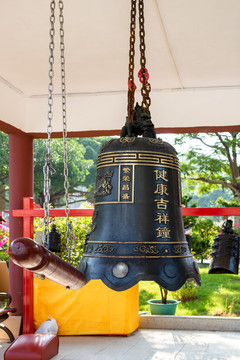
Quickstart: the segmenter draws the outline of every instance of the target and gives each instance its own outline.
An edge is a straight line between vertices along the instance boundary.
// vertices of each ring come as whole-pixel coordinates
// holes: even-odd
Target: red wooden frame
[[[23,334],[34,333],[33,322],[33,273],[29,271],[24,269],[23,272]],[[14,210],[12,211],[13,217],[23,217],[23,236],[28,237],[33,239],[34,231],[33,223],[34,217],[44,217],[44,210],[38,208],[34,206],[33,198],[25,197],[23,200],[23,209]],[[183,207],[182,212],[183,216],[222,216],[226,217],[231,216],[240,216],[240,207],[224,208],[189,208]],[[93,214],[93,209],[71,209],[69,216],[72,217],[85,217],[87,216],[91,217]],[[50,209],[50,217],[65,217],[66,215],[64,209]]]

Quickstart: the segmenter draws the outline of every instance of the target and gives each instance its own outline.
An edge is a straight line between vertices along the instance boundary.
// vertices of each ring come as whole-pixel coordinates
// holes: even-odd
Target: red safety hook
[[[144,67],[143,69],[141,68],[138,73],[139,80],[142,84],[144,80],[145,83],[147,83],[149,78],[149,74],[147,68]]]

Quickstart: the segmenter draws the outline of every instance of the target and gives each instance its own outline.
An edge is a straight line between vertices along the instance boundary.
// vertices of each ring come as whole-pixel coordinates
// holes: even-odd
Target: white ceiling
[[[152,120],[158,128],[209,126],[240,125],[240,0],[145,0],[145,22],[147,67],[150,73],[149,81],[152,86]],[[128,72],[128,59],[130,0],[69,0],[64,2],[66,73],[68,100],[68,131],[104,130],[119,129],[124,124],[126,113],[126,96]],[[46,125],[48,76],[50,0],[0,0],[0,119],[26,132],[45,132]],[[60,93],[59,53],[58,46],[58,27],[56,24],[55,85],[55,94]],[[54,131],[61,131],[61,118],[58,106],[54,110],[55,117],[53,125]],[[136,55],[136,67],[135,82],[139,89],[137,74],[140,59]],[[60,99],[57,95],[54,104],[58,104]],[[136,97],[140,101],[140,96],[138,91]]]

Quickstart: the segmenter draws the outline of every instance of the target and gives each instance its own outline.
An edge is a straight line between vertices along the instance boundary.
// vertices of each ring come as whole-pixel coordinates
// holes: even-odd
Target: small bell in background
[[[53,252],[60,252],[61,250],[61,236],[59,232],[57,232],[55,223],[53,224],[50,232],[48,238],[48,249]]]
[[[218,235],[214,240],[214,243],[212,247],[212,258],[209,269],[209,274],[225,273],[238,275],[239,257],[239,238],[234,232],[232,228],[232,220],[226,220],[223,225],[222,230],[222,234]]]

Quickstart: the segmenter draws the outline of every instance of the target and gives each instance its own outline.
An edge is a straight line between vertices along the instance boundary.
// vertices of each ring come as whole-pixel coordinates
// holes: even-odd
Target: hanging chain
[[[50,176],[53,174],[54,170],[51,165],[51,143],[52,125],[53,113],[52,109],[53,105],[53,82],[54,72],[53,68],[54,62],[54,56],[55,18],[55,0],[52,0],[50,4],[51,13],[50,18],[50,41],[49,48],[50,52],[49,61],[49,72],[48,101],[48,117],[47,136],[46,145],[47,151],[45,157],[45,164],[43,168],[44,176],[44,246],[47,246],[47,244],[49,233],[49,215],[50,193],[50,183],[51,185]],[[66,232],[68,255],[68,263],[71,259],[70,256],[71,248],[70,244],[71,230],[69,215],[70,211],[69,206],[69,195],[68,166],[67,143],[67,131],[66,108],[66,96],[65,73],[65,59],[64,52],[65,48],[64,41],[64,31],[63,26],[64,22],[63,11],[63,1],[59,0],[59,5],[60,41],[61,63],[61,78],[62,100],[62,109],[63,131],[63,151],[64,173],[65,203],[66,202],[65,210],[66,216]]]
[[[136,87],[134,83],[134,66],[135,46],[135,38],[136,18],[136,0],[131,0],[131,9],[130,30],[130,39],[129,60],[129,67],[128,88],[128,121],[131,122],[133,121],[134,107],[134,99],[135,91]]]
[[[140,62],[141,68],[138,74],[139,79],[142,84],[141,90],[142,98],[142,105],[144,110],[148,110],[151,104],[151,100],[149,94],[151,90],[151,86],[149,82],[148,83],[149,76],[148,72],[146,68],[145,45],[145,40],[144,17],[144,0],[138,0],[139,20],[139,26],[140,48]],[[134,68],[135,46],[135,39],[136,17],[136,6],[137,0],[131,0],[131,8],[130,31],[130,38],[129,61],[129,66],[128,89],[128,121],[131,122],[133,121],[134,111],[134,101],[135,91],[136,87],[134,83]]]
[[[144,18],[144,0],[138,0],[139,2],[139,25],[140,47],[140,62],[141,68],[138,75],[140,80],[142,84],[141,92],[143,100],[142,101],[142,105],[146,111],[149,107],[151,104],[151,100],[149,96],[149,94],[151,90],[151,86],[148,82],[149,75],[147,70],[146,68],[145,47],[145,39]]]
[[[53,68],[54,62],[54,54],[53,56],[54,48],[54,41],[55,31],[54,27],[55,23],[55,0],[52,0],[50,4],[51,13],[50,18],[50,41],[49,48],[50,52],[49,61],[49,69],[48,76],[49,74],[48,97],[48,117],[47,134],[46,147],[47,151],[45,155],[45,164],[43,168],[44,178],[44,206],[43,204],[44,210],[44,246],[47,246],[47,242],[49,231],[49,215],[50,193],[50,176],[54,171],[51,165],[51,143],[52,125],[53,111],[52,113],[53,99],[53,82],[54,72]]]
[[[72,233],[71,232],[71,226],[69,216],[70,211],[69,206],[69,191],[68,168],[68,162],[67,139],[67,129],[66,106],[66,94],[65,71],[65,56],[64,52],[65,48],[64,37],[64,29],[63,24],[64,26],[63,5],[63,1],[59,0],[59,7],[60,15],[59,13],[60,33],[60,40],[61,62],[61,73],[62,105],[62,110],[63,132],[63,151],[64,173],[64,179],[65,199],[65,203],[66,225],[66,233],[65,233],[67,241],[67,249],[68,253],[67,260],[69,263],[71,260],[71,246],[70,241]]]

